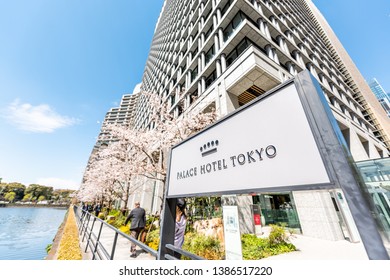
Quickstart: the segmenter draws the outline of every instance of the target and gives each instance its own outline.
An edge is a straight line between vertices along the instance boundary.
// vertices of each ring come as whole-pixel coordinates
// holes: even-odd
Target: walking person
[[[146,222],[145,210],[144,209],[140,207],[140,202],[135,202],[135,207],[130,213],[127,217],[125,221],[125,225],[131,220],[130,230],[130,234],[134,239],[138,239],[138,237],[141,231],[145,228]],[[136,244],[132,242],[130,251],[131,253],[130,257],[136,258]]]
[[[98,218],[98,216],[101,211],[101,206],[98,202],[94,208],[96,218],[97,216]]]
[[[88,203],[87,207],[87,211],[90,213],[94,212],[93,211],[93,207],[91,203]]]
[[[186,227],[187,219],[185,212],[186,203],[184,199],[180,198],[178,200],[177,198],[176,209],[176,215],[175,228],[174,245],[175,247],[182,248],[182,246],[184,242],[184,236]],[[176,252],[174,252],[174,256],[179,259],[181,258],[181,254]]]
[[[87,210],[87,204],[83,202],[82,205],[82,212],[80,220],[83,218]]]

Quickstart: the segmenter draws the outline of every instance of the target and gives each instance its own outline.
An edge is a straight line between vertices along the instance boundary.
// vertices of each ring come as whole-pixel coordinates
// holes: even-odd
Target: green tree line
[[[14,182],[10,183],[0,183],[0,201],[7,201],[11,203],[22,202],[27,202],[36,203],[42,201],[48,201],[48,203],[58,204],[59,203],[63,204],[66,203],[66,204],[70,203],[72,197],[71,194],[75,192],[74,190],[62,189],[53,189],[53,187],[36,184],[31,184],[27,187],[21,183]]]

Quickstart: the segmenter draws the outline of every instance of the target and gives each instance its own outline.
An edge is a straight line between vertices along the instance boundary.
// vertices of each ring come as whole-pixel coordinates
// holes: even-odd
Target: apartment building
[[[141,83],[135,86],[132,94],[127,94],[123,95],[120,103],[119,107],[113,107],[106,113],[99,136],[98,135],[97,145],[103,143],[107,143],[112,141],[110,134],[105,131],[104,128],[105,125],[110,124],[129,126],[134,126],[135,109],[136,107],[140,91]]]
[[[140,88],[141,84],[135,86],[132,94],[123,94],[119,107],[115,107],[111,108],[106,114],[104,119],[102,123],[101,129],[98,136],[95,144],[91,152],[86,168],[87,171],[92,159],[102,146],[108,145],[111,141],[115,141],[111,135],[105,129],[105,125],[109,124],[113,124],[129,126],[134,126],[134,116],[135,110],[140,92]],[[86,180],[83,178],[83,182]]]

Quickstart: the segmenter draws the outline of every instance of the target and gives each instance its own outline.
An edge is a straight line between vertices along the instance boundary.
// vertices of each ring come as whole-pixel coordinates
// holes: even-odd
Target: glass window
[[[208,63],[213,57],[215,53],[214,52],[214,45],[212,45],[210,49],[209,49],[205,55],[205,63],[208,64]]]
[[[226,4],[222,9],[221,14],[223,16],[229,8],[231,4],[232,0],[229,0]]]
[[[247,38],[244,38],[231,53],[229,53],[226,59],[227,66],[230,66],[242,52],[244,52],[251,43],[250,42]]]
[[[241,23],[242,22],[244,17],[243,16],[241,12],[238,12],[231,22],[229,24],[225,29],[223,33],[224,35],[224,41],[226,41],[234,31]]]
[[[195,37],[197,36],[199,31],[197,30],[199,29],[197,29],[193,36],[193,38],[197,38]]]
[[[198,74],[198,67],[196,67],[193,71],[192,69],[191,76],[191,81],[192,83],[197,76]]]
[[[216,78],[216,71],[214,70],[206,79],[206,88],[208,88],[213,82]]]
[[[224,41],[226,41],[230,36],[233,32],[233,29],[232,24],[229,24],[225,29],[223,34],[224,38]]]
[[[175,95],[171,95],[170,97],[171,101],[171,107],[175,102]]]
[[[235,49],[227,56],[226,60],[227,66],[230,66],[233,62],[238,56],[237,54],[237,50]]]
[[[206,15],[205,14],[204,18],[206,21],[211,13],[212,9],[210,9]]]
[[[213,29],[213,25],[206,31],[205,36],[205,40],[209,37]]]
[[[195,57],[198,52],[198,48],[196,48],[193,52],[193,59]]]
[[[237,54],[239,55],[243,52],[244,52],[247,47],[248,47],[248,43],[246,39],[245,38],[238,44],[237,49]]]
[[[235,29],[239,26],[242,21],[242,16],[240,11],[233,19],[232,24],[234,29]]]

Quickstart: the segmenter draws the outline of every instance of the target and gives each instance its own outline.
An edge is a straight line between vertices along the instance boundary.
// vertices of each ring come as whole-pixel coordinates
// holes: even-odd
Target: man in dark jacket
[[[131,219],[130,231],[131,233],[130,236],[137,240],[140,233],[144,228],[146,224],[145,210],[144,209],[140,207],[140,203],[136,201],[135,206],[135,207],[130,213],[127,217],[125,221],[125,226]],[[136,244],[132,243],[131,248],[131,253],[130,257],[136,257]]]

